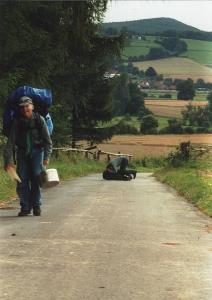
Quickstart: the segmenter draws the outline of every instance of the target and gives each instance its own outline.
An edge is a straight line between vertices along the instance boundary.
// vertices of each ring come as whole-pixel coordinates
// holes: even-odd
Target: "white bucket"
[[[56,169],[47,169],[46,172],[45,181],[42,185],[42,188],[50,188],[55,186],[59,184],[59,178],[58,173]]]

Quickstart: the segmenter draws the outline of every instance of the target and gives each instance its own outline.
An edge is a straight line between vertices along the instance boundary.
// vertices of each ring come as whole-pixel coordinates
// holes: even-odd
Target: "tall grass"
[[[171,167],[166,167],[160,170],[155,173],[156,178],[162,182],[166,183],[176,189],[179,193],[185,197],[196,206],[201,210],[210,216],[212,216],[212,168],[211,155],[209,155],[196,161],[189,161],[185,163],[181,166],[177,168]]]
[[[130,166],[134,168],[139,172],[154,172],[166,166],[167,165],[167,161],[165,157],[164,156],[158,157],[151,157],[147,156],[141,159],[139,159],[133,160],[130,164]]]
[[[65,154],[61,155],[57,158],[53,157],[50,162],[50,164],[48,168],[56,168],[61,179],[63,180],[88,175],[86,174],[93,173],[102,172],[105,166],[103,162],[87,159],[81,155],[80,154],[76,154],[64,155]]]

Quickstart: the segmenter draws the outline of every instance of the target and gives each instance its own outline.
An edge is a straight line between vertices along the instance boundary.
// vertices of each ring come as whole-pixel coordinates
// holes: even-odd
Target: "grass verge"
[[[165,158],[164,156],[158,157],[150,157],[146,156],[145,158],[133,160],[130,164],[130,167],[136,169],[138,173],[139,172],[147,173],[149,172],[153,173],[159,170],[164,167],[167,163]]]
[[[102,172],[105,166],[106,165],[102,162],[97,161],[84,158],[82,155],[78,154],[73,154],[69,156],[63,155],[62,155],[58,158],[52,158],[51,162],[50,163],[49,168],[56,168],[58,172],[60,179],[63,180],[70,179],[87,175],[88,174],[93,173]]]
[[[78,154],[79,155],[69,155],[71,156],[64,155],[60,155],[59,158],[52,157],[50,164],[48,168],[57,168],[60,180],[70,179],[87,175],[87,174],[101,172],[104,168],[104,163],[92,160],[87,159],[82,156]],[[8,201],[7,200],[16,196],[16,183],[12,182],[7,174],[3,169],[2,164],[0,164],[0,202]]]
[[[155,172],[155,177],[160,181],[169,185],[174,188],[183,196],[187,199],[202,211],[208,215],[212,217],[212,165],[211,156],[207,156],[197,161],[191,161],[178,168],[170,167],[166,167],[159,170]]]

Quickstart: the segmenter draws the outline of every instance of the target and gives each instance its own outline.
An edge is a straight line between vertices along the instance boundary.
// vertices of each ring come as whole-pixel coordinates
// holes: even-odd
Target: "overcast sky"
[[[198,0],[194,1],[182,0],[174,1],[176,0],[156,0],[152,1],[148,0],[113,0],[108,2],[108,9],[105,15],[104,22],[106,22],[132,20],[153,18],[160,17],[168,17],[173,18],[180,21],[184,23],[195,27],[202,30],[208,31],[212,31],[212,1]]]

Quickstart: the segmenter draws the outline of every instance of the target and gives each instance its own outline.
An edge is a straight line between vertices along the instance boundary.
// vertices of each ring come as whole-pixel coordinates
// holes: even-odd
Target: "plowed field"
[[[212,134],[195,134],[191,135],[149,135],[139,136],[131,135],[116,135],[109,141],[98,145],[99,149],[109,152],[117,153],[119,152],[125,154],[132,154],[136,158],[141,158],[147,156],[158,156],[165,155],[174,150],[181,142],[186,141],[190,141],[194,144],[203,144],[212,145]]]

